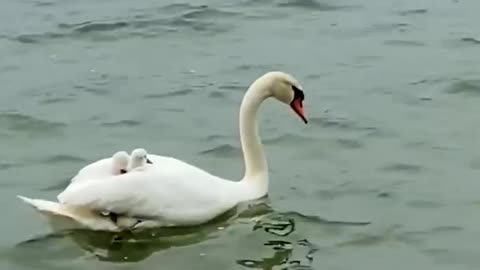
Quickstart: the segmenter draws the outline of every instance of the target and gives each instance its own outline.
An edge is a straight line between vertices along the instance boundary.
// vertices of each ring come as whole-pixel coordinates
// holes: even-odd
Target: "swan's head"
[[[151,164],[153,163],[148,159],[146,150],[142,148],[136,148],[138,149],[134,149],[131,154],[131,161],[130,165],[131,169],[141,166],[142,166],[146,163]]]
[[[292,109],[303,121],[306,125],[308,121],[305,115],[303,104],[304,98],[304,94],[302,86],[299,83],[293,76],[287,73],[278,71],[269,72],[259,78],[257,82],[261,83],[264,89],[268,89],[270,95],[282,102],[289,105]]]
[[[115,175],[119,174],[123,174],[127,172],[127,169],[129,161],[129,155],[124,151],[118,151],[120,152],[116,152],[112,157],[112,162],[113,172]]]

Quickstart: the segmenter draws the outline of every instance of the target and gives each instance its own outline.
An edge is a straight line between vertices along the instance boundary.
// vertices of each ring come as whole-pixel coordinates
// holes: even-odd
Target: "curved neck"
[[[260,186],[262,190],[268,188],[268,166],[261,142],[258,134],[257,121],[256,117],[258,109],[263,101],[268,97],[265,93],[256,88],[254,83],[247,91],[242,101],[240,109],[240,133],[241,145],[244,158],[245,168],[245,174],[242,181],[253,181]]]

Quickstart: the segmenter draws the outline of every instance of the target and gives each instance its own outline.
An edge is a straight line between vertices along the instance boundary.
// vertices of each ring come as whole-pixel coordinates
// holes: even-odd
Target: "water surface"
[[[286,0],[238,1],[234,4],[223,1],[92,1],[22,0],[4,2],[0,11],[0,158],[0,200],[3,216],[1,224],[0,265],[3,269],[155,269],[159,267],[174,269],[478,269],[480,262],[479,174],[480,96],[480,38],[477,1],[362,1]],[[238,108],[245,89],[256,77],[269,70],[283,70],[294,74],[305,88],[306,110],[311,123],[305,126],[283,105],[270,101],[262,108],[259,122],[271,172],[271,192],[264,210],[199,228],[142,235],[137,241],[111,241],[111,235],[81,232],[54,236],[42,218],[15,198],[16,194],[53,200],[80,167],[121,149],[146,148],[149,152],[175,156],[227,178],[238,179],[243,173],[237,126]],[[344,223],[349,221],[372,222],[368,225]]]

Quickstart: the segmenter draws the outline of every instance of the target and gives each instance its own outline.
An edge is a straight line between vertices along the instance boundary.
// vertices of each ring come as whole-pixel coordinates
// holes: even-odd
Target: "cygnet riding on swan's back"
[[[130,157],[129,156],[125,151],[119,151],[112,156],[112,173],[113,175],[117,175],[127,173],[127,170],[129,162]]]
[[[268,166],[258,133],[256,115],[260,106],[265,99],[272,97],[288,105],[307,124],[303,106],[304,95],[302,87],[294,77],[284,72],[268,72],[253,82],[245,94],[240,109],[240,135],[246,173],[240,181],[232,181],[215,176],[199,168],[177,159],[170,157],[148,154],[154,164],[158,163],[162,166],[149,166],[144,170],[134,170],[126,174],[102,178],[101,181],[89,181],[70,186],[57,197],[63,204],[42,200],[37,200],[19,197],[34,207],[51,220],[54,215],[68,217],[80,227],[96,230],[120,231],[126,229],[138,229],[150,227],[198,225],[207,222],[243,202],[257,199],[267,195],[269,183]],[[117,214],[119,218],[117,223],[108,218],[93,214],[99,211],[106,211]]]
[[[145,149],[141,148],[136,148],[138,149],[133,150],[130,156],[130,161],[128,165],[127,169],[129,172],[136,168],[143,166],[146,164],[153,164],[147,156],[147,152]]]
[[[111,158],[105,158],[97,161],[86,166],[79,171],[76,176],[71,179],[71,183],[76,182],[82,181],[88,179],[96,179],[109,176],[123,174],[127,172],[127,165],[128,167],[130,156],[124,151],[119,151],[114,154]]]

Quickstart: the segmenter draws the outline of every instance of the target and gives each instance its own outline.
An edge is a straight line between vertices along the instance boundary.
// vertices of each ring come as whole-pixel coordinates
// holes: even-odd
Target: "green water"
[[[480,2],[469,0],[445,1],[407,0],[365,1],[353,0],[327,1],[320,0],[198,1],[185,2],[161,1],[95,1],[20,0],[3,1],[0,16],[0,204],[3,216],[0,223],[0,269],[266,269],[478,269],[480,265],[480,150],[478,140],[480,133],[480,33],[478,29]],[[305,104],[310,123],[305,125],[283,105],[270,101],[261,109],[260,128],[271,171],[271,188],[266,207],[238,218],[191,229],[157,232],[139,237],[136,241],[111,242],[111,235],[81,232],[65,235],[53,235],[41,216],[15,198],[16,194],[53,200],[80,167],[118,151],[142,147],[152,153],[176,156],[225,178],[239,179],[243,170],[237,126],[239,105],[246,88],[258,76],[269,70],[283,70],[295,75],[305,89]],[[372,222],[366,226],[350,222]]]

